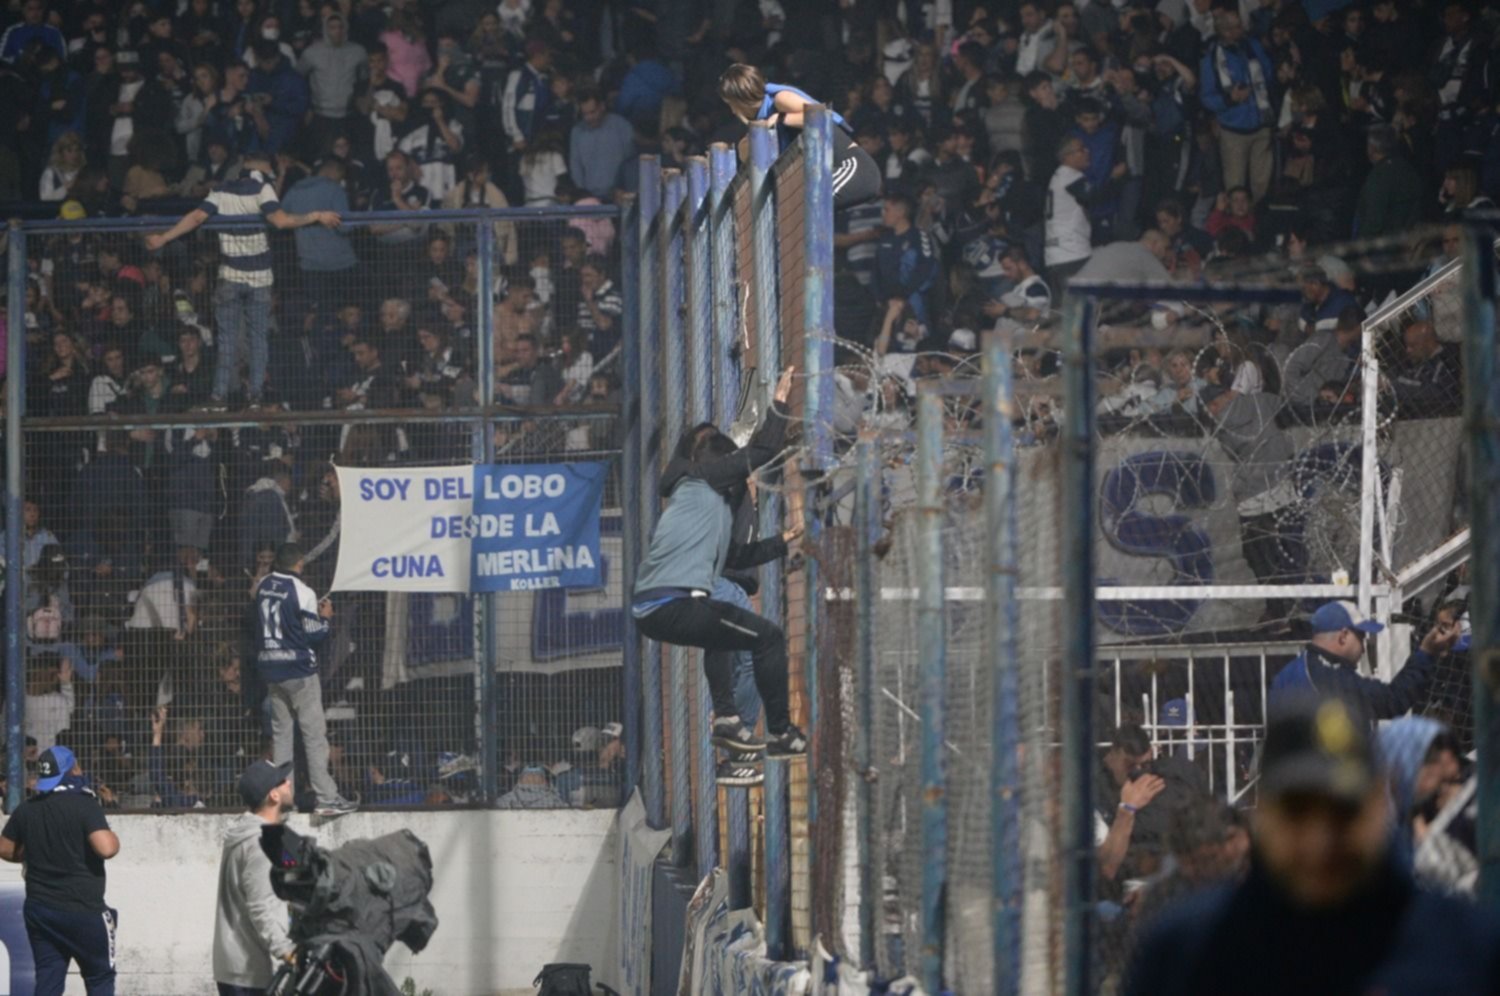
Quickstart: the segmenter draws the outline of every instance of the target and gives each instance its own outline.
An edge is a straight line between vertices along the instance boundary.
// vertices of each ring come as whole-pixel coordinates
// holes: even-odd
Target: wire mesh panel
[[[248,758],[260,756],[267,728],[265,689],[254,668],[252,594],[282,542],[296,541],[306,553],[304,580],[320,595],[329,589],[340,543],[338,482],[332,468],[467,464],[492,451],[500,464],[616,459],[621,292],[615,281],[612,218],[528,213],[485,220],[446,212],[429,223],[350,215],[339,229],[305,226],[292,235],[229,221],[151,252],[136,229],[50,224],[27,239],[32,274],[28,320],[25,543],[29,756],[59,741],[74,745],[113,805],[129,808],[235,805],[234,779]],[[619,694],[620,611],[618,510],[602,522],[606,585],[599,590],[471,596],[337,592],[320,670],[333,776],[344,795],[371,805],[480,802],[479,741],[487,732],[499,741],[498,793],[506,806],[614,805],[620,795]],[[476,663],[486,658],[498,671],[499,728],[478,726]],[[245,239],[268,239],[269,252],[250,268],[236,260]],[[476,406],[490,378],[505,415],[484,419]],[[606,484],[605,509],[620,507],[619,467]],[[296,211],[298,184],[285,192],[283,209]],[[331,259],[348,259],[340,271],[313,268]]]

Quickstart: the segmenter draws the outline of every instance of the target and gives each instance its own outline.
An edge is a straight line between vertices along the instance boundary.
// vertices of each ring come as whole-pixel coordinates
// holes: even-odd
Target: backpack
[[[586,964],[566,963],[546,964],[533,982],[533,986],[540,986],[538,996],[591,996],[592,990],[590,979],[591,966]]]

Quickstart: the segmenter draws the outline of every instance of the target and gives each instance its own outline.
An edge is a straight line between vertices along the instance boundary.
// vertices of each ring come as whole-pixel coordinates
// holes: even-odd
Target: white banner
[[[336,468],[340,488],[342,524],[338,562],[331,591],[469,592],[472,542],[454,530],[438,529],[433,525],[469,518],[473,510],[473,466],[430,468]]]

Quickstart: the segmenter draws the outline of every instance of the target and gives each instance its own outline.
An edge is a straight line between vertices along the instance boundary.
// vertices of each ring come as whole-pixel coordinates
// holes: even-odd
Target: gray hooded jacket
[[[271,863],[259,846],[263,819],[249,812],[241,814],[224,829],[213,947],[213,966],[215,982],[257,989],[266,988],[273,977],[277,961],[295,949],[288,936],[288,912],[286,904],[275,896],[270,879]]]
[[[367,54],[362,45],[348,39],[337,45],[328,42],[325,24],[322,38],[308,46],[297,63],[297,68],[308,80],[313,112],[320,117],[341,119],[348,115],[355,88],[362,75],[366,72]]]

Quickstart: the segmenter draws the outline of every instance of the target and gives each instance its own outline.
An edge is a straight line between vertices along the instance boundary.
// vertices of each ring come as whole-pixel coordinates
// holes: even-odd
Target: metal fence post
[[[685,215],[688,299],[685,342],[688,370],[688,394],[685,422],[694,425],[712,418],[713,374],[713,291],[710,249],[709,161],[704,157],[692,157],[687,162],[687,209]],[[718,863],[718,798],[715,767],[716,755],[710,739],[711,696],[702,666],[696,667],[687,688],[694,688],[699,722],[693,745],[697,768],[694,799],[695,850],[699,880],[707,877]]]
[[[877,911],[880,905],[875,844],[875,805],[872,733],[875,711],[875,667],[874,626],[876,593],[874,559],[874,549],[881,531],[880,469],[877,439],[861,434],[856,447],[855,531],[856,537],[855,603],[857,632],[856,659],[857,672],[855,741],[856,783],[856,815],[858,836],[860,965],[870,967],[876,965]]]
[[[491,414],[495,400],[493,311],[495,244],[493,224],[486,218],[478,223],[476,234],[477,266],[477,306],[476,351],[478,399],[484,414],[476,429],[480,437],[475,456],[487,465],[495,461],[494,430]],[[498,697],[496,683],[496,649],[499,645],[499,593],[492,592],[482,595],[482,616],[485,624],[481,627],[479,685],[480,714],[481,792],[486,803],[493,803],[498,795],[499,748]]]
[[[739,333],[739,305],[736,266],[735,207],[730,188],[738,167],[735,150],[727,145],[718,143],[710,147],[712,259],[713,315],[712,361],[714,385],[712,419],[726,427],[733,419],[739,403],[739,365],[736,361]]]
[[[1064,614],[1062,701],[1064,905],[1064,992],[1069,996],[1087,996],[1092,993],[1092,902],[1094,867],[1092,782],[1094,761],[1094,548],[1093,430],[1094,394],[1091,340],[1093,298],[1071,291],[1064,305],[1064,377],[1066,418],[1063,443],[1064,475],[1062,530]]]
[[[639,300],[641,275],[640,254],[642,220],[638,202],[632,195],[626,202],[621,224],[622,274],[624,302],[622,329],[622,396],[623,418],[621,484],[622,575],[625,615],[622,622],[622,680],[623,729],[627,761],[622,796],[628,798],[640,782],[641,744],[641,639],[628,615],[633,599],[633,588],[642,550],[641,517],[630,510],[640,493],[641,421],[640,391]]]
[[[663,420],[661,461],[664,465],[683,430],[688,378],[683,315],[684,301],[684,243],[679,214],[686,197],[685,178],[679,169],[664,169],[661,174],[663,198],[659,244],[663,279],[661,290],[659,323],[662,330],[661,369]],[[668,751],[671,767],[672,862],[682,868],[691,859],[693,818],[690,755],[691,728],[687,692],[692,685],[691,670],[693,655],[688,648],[674,644],[667,647],[670,705]],[[662,467],[652,467],[652,477],[659,480]]]
[[[947,881],[947,814],[943,750],[946,726],[946,648],[943,532],[945,523],[943,484],[943,398],[933,392],[919,396],[918,413],[917,483],[919,600],[917,614],[921,716],[921,900],[920,911],[922,954],[919,979],[927,993],[941,993],[945,946],[945,896]]]
[[[660,159],[642,156],[639,162],[639,307],[638,318],[640,434],[641,449],[637,500],[643,558],[659,514],[657,457],[662,435],[659,353],[662,337],[659,319],[660,255],[657,248],[664,224],[661,214]],[[641,778],[648,821],[655,827],[665,826],[663,751],[663,717],[660,646],[654,641],[643,639],[641,661],[643,707],[643,739]]]
[[[1500,900],[1500,672],[1496,672],[1500,661],[1500,359],[1496,325],[1496,270],[1492,232],[1487,224],[1466,228],[1462,282],[1466,331],[1464,422],[1469,463],[1469,497],[1472,552],[1470,614],[1472,638],[1474,729],[1478,765],[1477,786],[1478,800],[1479,900],[1492,909]]]
[[[821,106],[809,107],[803,132],[804,196],[804,401],[803,422],[806,455],[801,466],[806,489],[802,506],[805,537],[804,580],[804,608],[805,630],[804,664],[809,741],[808,758],[808,838],[812,847],[818,839],[819,797],[824,745],[820,739],[819,634],[825,610],[821,595],[822,520],[817,500],[820,490],[809,486],[833,465],[832,429],[833,379],[833,124],[830,110]],[[838,869],[821,869],[815,860],[809,863],[810,888],[816,896],[826,875],[838,875]],[[817,923],[818,902],[812,904],[814,934],[833,925]]]
[[[985,487],[986,534],[989,539],[988,622],[985,657],[994,663],[991,778],[991,841],[993,868],[993,944],[994,990],[996,996],[1012,996],[1020,991],[1019,941],[1021,889],[1020,836],[1020,782],[1018,760],[1018,583],[1015,446],[1013,423],[1016,414],[1012,370],[1013,334],[1006,328],[988,335],[985,343],[983,425],[988,472]]]
[[[8,275],[6,411],[6,538],[5,549],[6,567],[5,608],[7,789],[6,811],[13,813],[25,797],[24,709],[25,705],[23,604],[25,584],[22,519],[24,487],[22,421],[26,404],[25,325],[25,294],[27,278],[26,233],[20,221],[11,220],[8,235]]]
[[[739,306],[736,264],[735,203],[730,189],[738,166],[735,150],[721,142],[710,147],[710,201],[712,317],[710,360],[713,370],[713,410],[709,416],[721,426],[728,426],[735,416],[739,400],[739,366],[736,360],[739,332]],[[749,832],[749,789],[732,787],[726,789],[727,850],[726,861],[731,909],[748,907],[752,901]]]
[[[751,162],[751,216],[757,324],[758,374],[755,389],[762,417],[770,416],[771,396],[781,363],[777,279],[777,238],[775,182],[772,171],[777,155],[776,134],[768,125],[756,122],[749,127]],[[789,777],[786,762],[765,763],[764,803],[765,811],[766,934],[769,956],[779,960],[789,952],[790,910]],[[783,590],[780,564],[761,568],[761,614],[774,623],[781,624]],[[781,500],[771,492],[759,502],[759,536],[771,536],[780,530]]]

